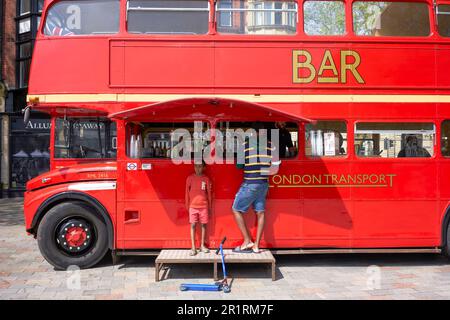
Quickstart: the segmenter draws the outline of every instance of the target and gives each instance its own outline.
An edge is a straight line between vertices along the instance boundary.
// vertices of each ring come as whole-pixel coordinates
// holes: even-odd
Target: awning
[[[268,115],[280,117],[303,122],[310,122],[314,123],[316,121],[303,117],[300,113],[300,109],[293,106],[290,110],[286,110],[267,105],[244,101],[225,98],[212,97],[210,98],[200,98],[192,97],[149,104],[137,107],[127,110],[110,114],[108,117],[115,119],[123,119],[131,121],[140,121],[158,116],[158,113],[173,111],[173,117],[177,117],[183,115],[192,115],[192,117],[199,117],[203,116],[211,118],[221,118],[228,114],[246,114],[250,116],[264,113]],[[259,120],[257,119],[249,119],[252,120]]]

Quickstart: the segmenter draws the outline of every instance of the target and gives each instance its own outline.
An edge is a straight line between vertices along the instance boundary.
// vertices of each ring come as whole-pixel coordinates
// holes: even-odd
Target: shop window
[[[209,27],[209,2],[205,0],[189,0],[191,1],[179,0],[151,1],[145,0],[130,0],[128,3],[128,18],[127,20],[128,32],[132,33],[153,34],[207,34]]]
[[[433,123],[357,123],[355,129],[355,152],[357,156],[362,157],[399,158],[411,158],[420,157],[424,158],[431,157],[434,153],[435,131],[435,127]]]
[[[328,35],[343,35],[345,32],[345,6],[344,2],[338,1],[306,1],[304,4],[304,30],[307,35],[319,35],[323,36]]]
[[[10,146],[11,150],[11,189],[24,189],[27,181],[49,170],[50,162],[49,146],[50,126],[50,119],[40,119],[32,118],[25,125],[22,117],[11,117],[11,124]]]
[[[450,4],[445,4],[447,5],[438,5],[437,10],[438,30],[439,34],[442,36],[446,37],[450,37]]]
[[[91,119],[71,118],[67,119],[57,118],[55,129],[55,158],[73,158],[96,159],[112,159],[116,158],[117,145],[116,124],[106,119]]]
[[[445,157],[450,157],[450,120],[446,120],[442,122],[441,129],[441,154]]]
[[[309,157],[341,157],[347,155],[347,126],[345,121],[319,121],[315,124],[305,124],[305,155]]]
[[[216,13],[218,23],[218,32],[230,34],[254,34],[277,35],[289,35],[296,34],[297,14],[297,6],[296,1],[292,0],[268,1],[255,1],[243,0],[237,1],[219,0]]]
[[[357,35],[364,36],[396,36],[413,37],[428,36],[430,32],[429,7],[427,3],[413,2],[370,2],[362,1],[353,3],[353,17],[354,31]]]
[[[296,158],[298,153],[298,125],[293,122],[263,122],[263,126],[267,131],[267,135],[268,139],[277,150],[279,158],[283,159],[290,158]],[[220,122],[217,124],[217,128],[221,133],[221,139],[216,140],[220,150],[223,150],[223,159],[230,158],[230,153],[235,158],[239,149],[238,145],[243,145],[245,140],[248,136],[249,131],[248,130],[253,128],[253,122]],[[278,141],[274,140],[278,137]]]
[[[50,7],[45,22],[44,34],[50,36],[63,36],[84,35],[107,34],[113,34],[118,32],[119,28],[120,0],[87,0],[85,1],[61,1]]]
[[[178,123],[132,123],[127,125],[127,156],[131,158],[152,158],[190,160],[197,156],[202,157],[203,151],[210,143],[209,128],[209,123],[199,121],[198,122]]]

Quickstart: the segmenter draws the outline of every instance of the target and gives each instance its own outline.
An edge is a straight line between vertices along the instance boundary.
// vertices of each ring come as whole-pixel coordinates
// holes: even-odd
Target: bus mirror
[[[28,106],[23,110],[24,116],[24,124],[27,124],[30,118],[30,116],[31,110],[29,106]]]

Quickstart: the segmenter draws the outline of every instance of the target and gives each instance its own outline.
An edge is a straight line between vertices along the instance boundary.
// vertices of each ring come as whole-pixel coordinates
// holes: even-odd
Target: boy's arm
[[[190,183],[190,178],[188,177],[186,182],[185,195],[185,203],[186,209],[189,209],[189,205],[190,201],[189,197]]]
[[[209,212],[212,212],[212,206],[213,204],[212,201],[213,203],[212,199],[213,201],[212,194],[212,185],[211,180],[208,179],[207,188],[208,203],[209,207]]]

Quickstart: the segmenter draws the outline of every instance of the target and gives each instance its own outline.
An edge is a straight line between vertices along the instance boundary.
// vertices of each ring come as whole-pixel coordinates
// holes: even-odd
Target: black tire
[[[46,260],[58,270],[65,270],[70,266],[77,266],[82,269],[91,267],[98,263],[105,255],[108,250],[108,233],[106,225],[102,219],[96,214],[95,210],[82,202],[66,202],[57,205],[49,210],[42,219],[39,225],[37,233],[37,238],[39,249]],[[93,239],[88,249],[78,254],[69,254],[63,250],[57,241],[56,231],[62,222],[74,217],[77,217],[89,223],[92,227]]]
[[[450,221],[447,225],[446,234],[446,239],[444,239],[444,245],[442,249],[442,251],[443,255],[450,259]]]

